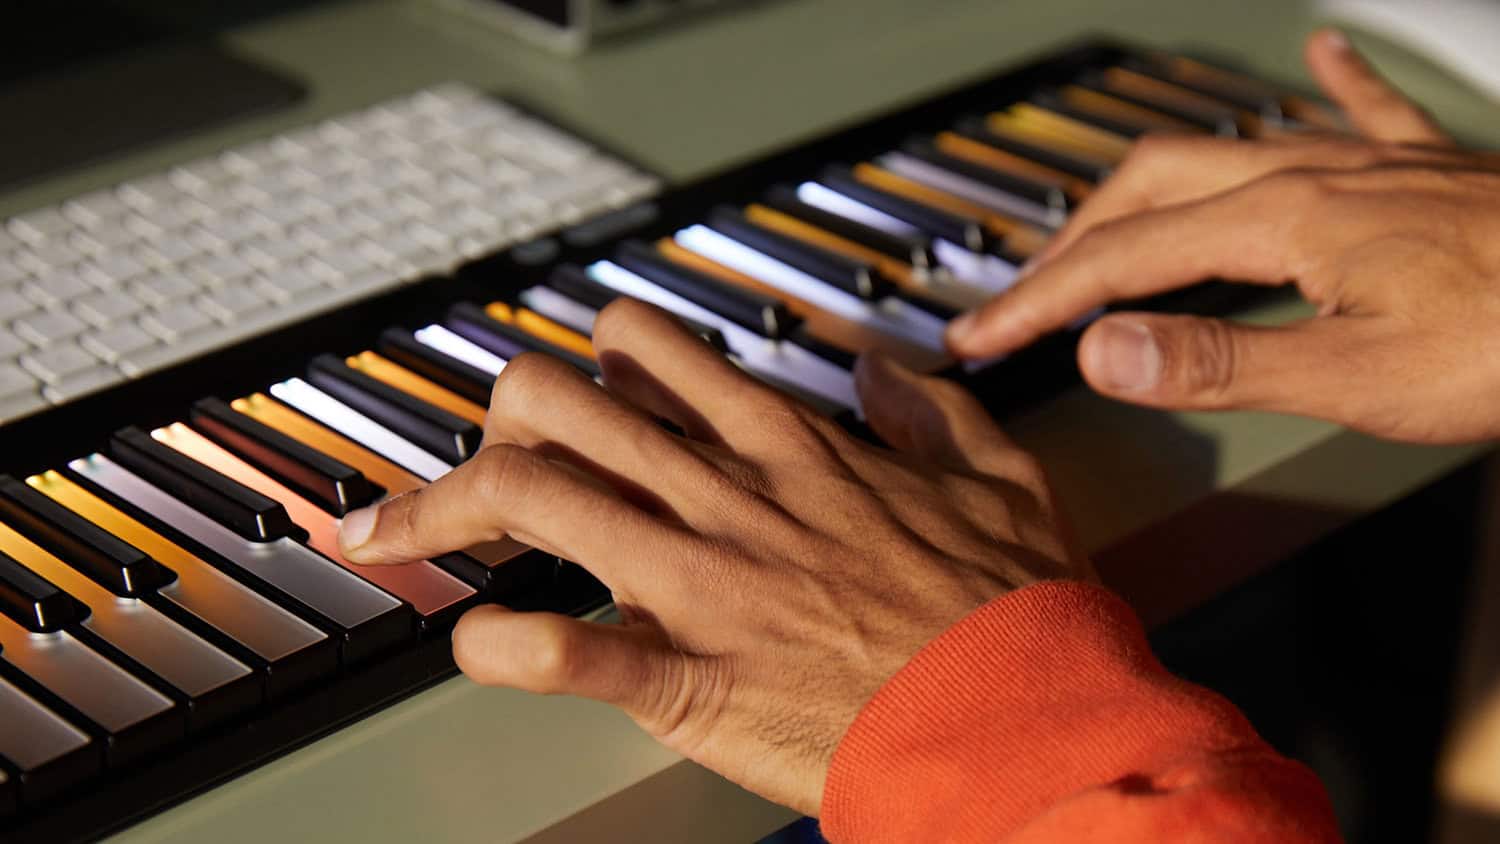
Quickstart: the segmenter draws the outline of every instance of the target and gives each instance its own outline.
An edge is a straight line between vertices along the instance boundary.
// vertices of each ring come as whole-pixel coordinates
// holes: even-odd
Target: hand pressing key
[[[1253,408],[1321,417],[1382,436],[1424,442],[1468,441],[1500,436],[1500,322],[1500,156],[1459,150],[1426,115],[1379,79],[1338,33],[1324,31],[1309,39],[1307,61],[1328,94],[1341,105],[1364,138],[1313,136],[1249,142],[1206,138],[1148,137],[1037,258],[1021,284],[951,327],[948,341],[959,356],[981,358],[1012,351],[1111,301],[1144,297],[1212,278],[1271,285],[1293,282],[1319,309],[1318,317],[1281,328],[1259,328],[1194,317],[1120,313],[1101,319],[1085,333],[1078,355],[1088,383],[1109,396],[1152,406],[1191,409]]]
[[[599,699],[620,707],[666,745],[772,800],[817,815],[833,750],[869,697],[927,642],[993,597],[1041,580],[1092,577],[1088,563],[1069,538],[1038,465],[1005,438],[973,398],[951,383],[917,376],[878,356],[862,360],[856,377],[870,424],[895,450],[867,445],[802,405],[753,380],[654,308],[622,299],[601,313],[594,338],[604,372],[605,388],[555,359],[530,355],[514,359],[496,382],[481,453],[427,488],[346,517],[341,542],[348,559],[365,564],[397,564],[508,536],[587,566],[612,590],[625,624],[608,627],[554,614],[516,614],[494,606],[471,610],[453,633],[459,667],[478,682]],[[671,421],[683,435],[668,432],[656,418]]]

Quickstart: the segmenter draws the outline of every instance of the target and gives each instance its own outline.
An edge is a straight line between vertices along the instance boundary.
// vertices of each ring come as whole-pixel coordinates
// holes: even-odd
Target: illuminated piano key
[[[749,275],[730,268],[683,247],[673,240],[664,238],[656,243],[657,249],[669,259],[717,277],[727,283],[782,296],[790,309],[805,321],[802,332],[818,344],[829,344],[850,354],[879,349],[915,371],[937,371],[952,362],[945,354],[939,354],[892,335],[843,318],[769,285]],[[801,336],[795,342],[812,349]],[[821,357],[835,359],[824,352],[813,349]],[[851,365],[834,361],[847,369],[852,369]]]
[[[425,486],[425,481],[381,456],[298,413],[262,394],[254,394],[230,403],[235,410],[352,466],[386,488],[390,496],[399,495]],[[533,553],[524,560],[516,560],[532,550],[509,539],[501,540],[467,549],[465,554],[484,568],[485,587],[496,597],[506,597],[511,591],[528,588],[549,574],[552,566],[549,560]],[[433,562],[470,583],[462,572],[471,569],[471,565],[456,555],[445,555]]]
[[[522,302],[540,314],[583,335],[591,336],[598,311],[572,299],[547,286],[539,285],[523,290],[519,296]]]
[[[1194,91],[1259,114],[1269,122],[1280,122],[1283,117],[1281,101],[1284,94],[1262,80],[1179,56],[1163,53],[1152,53],[1141,59],[1127,59],[1121,64],[1132,70],[1180,85]]]
[[[910,237],[925,234],[917,226],[858,201],[817,182],[804,182],[796,188],[799,199],[815,207],[847,218],[889,234],[905,237]]]
[[[174,702],[64,631],[38,635],[0,614],[0,659],[88,719],[90,723],[103,731],[106,764],[120,767],[178,741],[185,733],[183,712]]]
[[[393,387],[478,425],[483,425],[486,414],[485,408],[372,352],[367,351],[345,359],[345,363],[351,368],[364,373]]]
[[[49,633],[64,629],[77,621],[84,611],[66,592],[45,578],[33,572],[19,561],[0,551],[0,611],[35,633]]]
[[[978,165],[1022,178],[1028,178],[1056,186],[1065,193],[1071,203],[1082,202],[1091,192],[1094,186],[1089,181],[1067,172],[961,135],[954,131],[938,133],[933,144],[942,152]]]
[[[1074,84],[1065,86],[1056,93],[1060,101],[1077,109],[1112,119],[1131,122],[1152,131],[1199,132],[1203,128],[1191,122],[1096,91]]]
[[[879,157],[876,162],[883,168],[897,175],[979,204],[992,211],[1012,215],[1021,220],[1054,229],[1065,221],[1066,211],[1062,204],[1047,205],[1013,195],[1004,190],[978,180],[963,172],[963,163],[959,161],[935,163],[939,156],[933,155],[929,161],[905,152],[893,152]]]
[[[1260,134],[1261,122],[1259,115],[1171,82],[1163,81],[1123,67],[1112,67],[1104,70],[1097,80],[1086,80],[1083,84],[1089,87],[1097,86],[1102,91],[1167,113],[1203,126],[1220,134],[1233,135],[1242,131],[1248,135]]]
[[[1071,159],[1079,164],[1066,169],[1098,180],[1120,161],[1110,153],[1103,153],[1088,144],[1080,144],[1062,135],[1031,124],[1026,124],[1007,114],[991,114],[982,124],[987,132],[1004,147],[1055,166],[1063,159]],[[1049,151],[1057,155],[1044,157],[1039,151]]]
[[[385,489],[389,495],[397,495],[425,485],[425,481],[398,465],[262,394],[256,394],[230,402],[233,409],[318,451],[355,468],[371,480]]]
[[[1051,135],[1065,139],[1069,142],[1094,149],[1099,155],[1117,161],[1122,160],[1129,152],[1133,139],[1048,110],[1028,102],[1020,102],[1012,105],[1007,112],[1009,116],[1025,125],[1034,126]]]
[[[319,355],[308,364],[307,380],[317,388],[448,463],[455,464],[467,459],[478,449],[483,432],[479,425],[419,399],[347,366],[344,361],[334,355]]]
[[[506,360],[480,347],[440,325],[430,325],[413,333],[419,343],[471,366],[492,376],[498,376],[505,366]]]
[[[415,634],[410,611],[396,598],[368,583],[304,545],[287,538],[261,543],[250,541],[157,488],[100,453],[68,463],[72,472],[165,524],[232,564],[235,568],[263,582],[305,610],[326,620],[339,634],[342,653],[346,664],[360,662]]]
[[[51,471],[27,478],[27,484],[66,508],[148,555],[177,576],[156,590],[157,595],[189,614],[263,664],[267,673],[267,694],[273,699],[337,668],[337,655],[333,642],[326,634],[197,557],[56,472]]]
[[[1110,174],[1112,166],[1110,162],[1096,159],[1090,156],[1074,154],[1049,144],[1045,139],[1036,140],[991,124],[982,117],[961,118],[952,131],[962,137],[1020,158],[1066,174],[1089,185],[1100,183]]]
[[[940,352],[945,348],[943,342],[944,322],[900,300],[889,298],[876,302],[867,302],[831,287],[795,269],[701,225],[696,225],[675,233],[674,239],[682,246],[729,267],[762,280],[766,283],[851,321],[897,336],[924,348]]]
[[[343,558],[338,545],[339,520],[288,488],[218,446],[182,423],[152,431],[152,437],[187,456],[283,503],[295,522],[309,533],[308,544],[339,565],[412,605],[424,619],[448,619],[476,594],[475,590],[426,561],[396,566],[358,566]]]
[[[829,249],[760,225],[735,209],[721,207],[714,210],[707,225],[717,231],[800,270],[828,284],[865,300],[875,300],[890,294],[895,283],[881,275],[873,263],[852,258],[847,253]]]
[[[971,221],[980,226],[987,235],[997,240],[1007,253],[1024,257],[1038,251],[1050,236],[1050,232],[988,208],[979,203],[936,187],[867,163],[861,163],[853,168],[853,177],[861,184],[893,196],[911,201],[966,222]],[[953,242],[964,245],[974,251],[989,251],[989,247],[974,242],[972,238],[946,237]]]
[[[412,332],[394,327],[382,332],[376,347],[380,354],[398,364],[477,404],[488,406],[495,376],[432,348],[418,340]]]
[[[765,372],[780,380],[796,385],[848,409],[856,409],[859,405],[851,374],[792,343],[768,340],[611,262],[599,261],[587,267],[590,277],[622,294],[643,300],[678,315],[710,326],[722,332],[731,350],[747,368],[754,372]]]
[[[587,334],[593,333],[591,328],[584,333],[527,308],[517,308],[502,302],[493,302],[485,306],[484,311],[491,318],[504,324],[511,325],[545,342],[591,360],[596,357],[591,342]]]
[[[649,246],[637,240],[622,244],[615,257],[615,262],[656,285],[719,315],[753,332],[769,339],[782,339],[796,327],[797,321],[788,312],[779,298],[721,283],[717,279],[668,262]]]
[[[887,276],[901,282],[909,276],[913,281],[923,280],[938,267],[930,248],[930,240],[924,236],[899,236],[814,206],[799,198],[796,188],[779,184],[764,195],[764,208],[784,218],[829,234],[843,242],[853,244],[866,253],[893,263],[877,264]],[[759,210],[763,205],[757,204],[751,207]]]
[[[298,377],[272,385],[270,392],[277,399],[402,466],[427,481],[437,480],[451,470],[451,465],[425,451],[378,423]]]
[[[170,578],[170,574],[147,555],[123,542],[23,483],[8,476],[0,476],[0,515],[22,531],[68,559],[70,564],[121,597],[138,597],[151,593]]]
[[[944,239],[972,250],[985,251],[997,248],[997,236],[988,230],[978,216],[959,214],[925,198],[932,190],[867,164],[862,164],[852,168],[828,168],[821,175],[822,181],[835,191],[904,221],[937,239]]]
[[[29,803],[40,803],[96,773],[99,767],[99,759],[88,735],[7,680],[0,678],[0,756],[18,771],[22,801]]]
[[[113,647],[163,681],[187,702],[190,728],[205,728],[248,710],[260,702],[262,689],[250,668],[206,642],[139,599],[117,596],[23,536],[10,526],[0,522],[0,551],[60,588],[87,608],[88,614],[76,624]]]
[[[341,516],[354,509],[366,506],[376,499],[377,491],[359,471],[258,422],[217,399],[210,398],[197,401],[191,409],[191,424],[217,442],[277,475],[313,497],[329,512]]]
[[[449,308],[443,325],[478,346],[504,358],[505,349],[519,348],[519,353],[538,352],[560,359],[594,378],[600,377],[601,371],[593,356],[582,356],[546,341],[514,326],[494,319],[486,311],[471,303],[464,302]]]

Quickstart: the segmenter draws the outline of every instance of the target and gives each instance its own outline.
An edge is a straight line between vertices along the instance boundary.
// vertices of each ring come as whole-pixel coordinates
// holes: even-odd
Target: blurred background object
[[[550,48],[567,53],[581,52],[600,39],[639,29],[644,26],[672,22],[710,8],[743,4],[753,0],[435,0],[452,8],[462,10],[476,19]]]
[[[1426,57],[1500,102],[1500,32],[1500,0],[1322,0],[1321,11],[1333,20],[1371,32]]]

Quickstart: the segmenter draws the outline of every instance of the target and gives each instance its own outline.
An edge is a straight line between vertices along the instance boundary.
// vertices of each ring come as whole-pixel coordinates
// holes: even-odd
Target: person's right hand
[[[1110,301],[1141,298],[1214,277],[1275,286],[1292,280],[1320,310],[1320,316],[1277,329],[1193,317],[1121,312],[1101,319],[1086,332],[1079,349],[1079,363],[1090,384],[1107,395],[1146,405],[1190,409],[1254,408],[1321,417],[1383,436],[1432,443],[1500,437],[1500,206],[1500,157],[1457,150],[1427,117],[1374,75],[1359,57],[1325,32],[1309,41],[1309,61],[1328,93],[1342,106],[1366,139],[1317,136],[1253,142],[1175,137],[1148,139],[1055,238],[1020,284],[950,330],[949,344],[962,357],[985,357],[1012,351]]]

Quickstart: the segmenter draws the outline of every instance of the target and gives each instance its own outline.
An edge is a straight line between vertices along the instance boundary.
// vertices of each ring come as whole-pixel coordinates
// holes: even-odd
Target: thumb
[[[1186,410],[1257,409],[1332,418],[1350,413],[1361,389],[1337,368],[1339,362],[1353,359],[1349,319],[1334,317],[1308,320],[1283,327],[1258,327],[1193,316],[1123,313],[1102,318],[1088,329],[1079,345],[1079,365],[1087,381],[1101,394],[1147,406]]]
[[[496,605],[483,605],[463,615],[453,632],[453,655],[458,665],[469,678],[483,685],[503,686],[541,694],[563,694],[588,698],[619,707],[649,731],[656,735],[677,725],[666,723],[673,714],[669,709],[692,697],[679,687],[692,676],[685,662],[696,658],[667,647],[654,632],[646,628],[597,623],[551,613],[517,613]]]
[[[1452,146],[1452,140],[1423,109],[1414,104],[1383,78],[1354,49],[1344,34],[1334,29],[1322,29],[1309,37],[1305,50],[1306,63],[1326,95],[1337,103],[1361,134],[1375,141]]]

